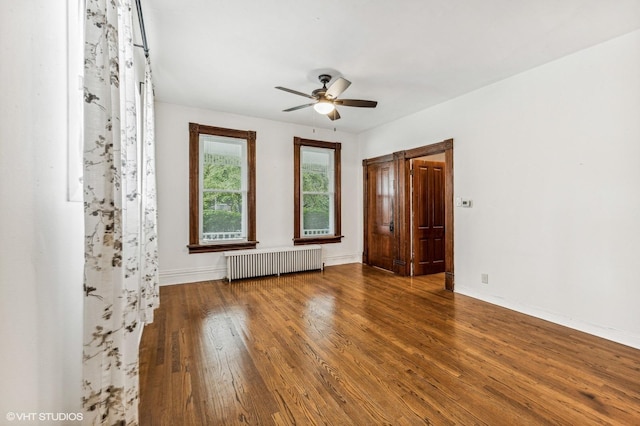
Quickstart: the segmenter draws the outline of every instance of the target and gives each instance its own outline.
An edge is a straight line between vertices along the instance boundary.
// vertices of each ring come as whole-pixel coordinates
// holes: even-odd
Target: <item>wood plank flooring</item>
[[[153,323],[145,328],[140,349],[141,373],[140,422],[144,425],[231,425],[238,424],[291,425],[452,425],[529,425],[542,424],[587,425],[601,424],[640,425],[640,351],[444,290],[444,275],[412,278],[399,277],[359,264],[326,267],[325,271],[241,281],[230,284],[220,281],[161,287],[161,303]]]

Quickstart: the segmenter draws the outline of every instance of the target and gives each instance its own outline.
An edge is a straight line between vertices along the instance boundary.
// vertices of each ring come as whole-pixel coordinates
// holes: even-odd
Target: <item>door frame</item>
[[[363,263],[368,263],[368,233],[367,218],[368,208],[367,197],[368,193],[367,172],[367,165],[385,161],[394,160],[394,183],[394,226],[399,232],[394,233],[394,250],[393,272],[403,276],[411,276],[411,188],[410,179],[411,159],[441,153],[445,153],[445,289],[454,291],[454,201],[453,197],[454,189],[453,138],[440,142],[369,159],[363,160],[363,200],[364,221],[363,232]]]

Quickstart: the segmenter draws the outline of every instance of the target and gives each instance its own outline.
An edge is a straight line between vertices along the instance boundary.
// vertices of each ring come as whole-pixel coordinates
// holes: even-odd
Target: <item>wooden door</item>
[[[421,275],[445,272],[445,163],[414,160],[412,162],[412,182],[413,186],[412,201],[412,241],[413,275]]]
[[[367,253],[365,261],[370,265],[393,271],[394,247],[394,172],[394,161],[386,161],[366,165],[367,192],[366,201],[366,240]]]

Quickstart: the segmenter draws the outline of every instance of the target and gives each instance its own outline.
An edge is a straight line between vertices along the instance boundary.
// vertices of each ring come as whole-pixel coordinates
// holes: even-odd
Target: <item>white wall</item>
[[[158,102],[156,106],[156,123],[158,190],[158,212],[160,277],[162,285],[223,278],[227,274],[223,255],[219,253],[207,253],[189,254],[187,248],[188,241],[189,163],[188,122],[242,130],[253,130],[257,132],[256,149],[256,206],[257,212],[256,219],[258,248],[293,246],[293,136],[342,143],[341,163],[342,167],[342,228],[344,237],[341,243],[323,245],[323,256],[327,265],[361,261],[360,213],[357,200],[360,196],[357,183],[361,174],[356,137],[351,134],[320,129],[314,130],[309,127]]]
[[[456,291],[623,343],[640,348],[640,281],[638,269],[640,253],[640,30],[585,50],[360,135],[361,158],[368,158],[403,149],[454,138],[454,195],[473,199],[473,209],[455,209],[455,279]],[[489,284],[481,284],[481,273],[489,273]]]
[[[82,204],[66,202],[67,137],[66,0],[36,1],[1,0],[0,5],[0,77],[3,86],[0,101],[0,342],[0,418],[3,423],[7,412],[80,412],[81,396],[83,223]]]

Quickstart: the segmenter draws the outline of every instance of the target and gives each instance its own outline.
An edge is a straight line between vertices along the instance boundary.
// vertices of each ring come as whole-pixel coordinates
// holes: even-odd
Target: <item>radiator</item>
[[[306,245],[302,246],[245,250],[231,251],[223,252],[227,262],[227,278],[229,282],[236,279],[273,275],[279,275],[285,273],[323,269],[322,254],[322,246],[318,245]]]

